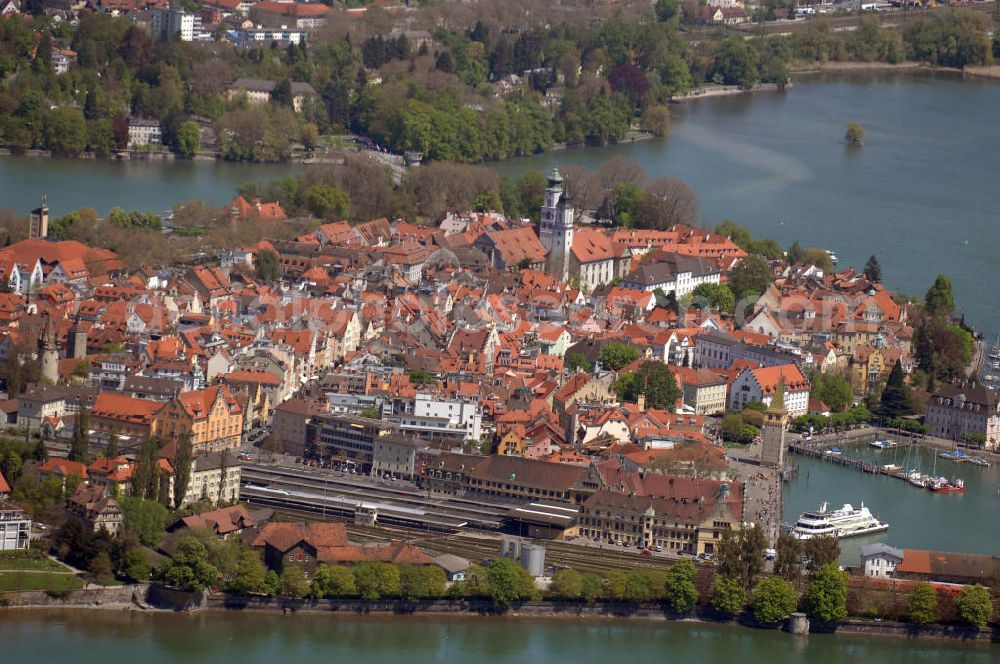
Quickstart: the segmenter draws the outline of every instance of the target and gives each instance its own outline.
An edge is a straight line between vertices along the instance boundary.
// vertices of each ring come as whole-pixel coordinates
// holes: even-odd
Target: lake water
[[[890,525],[889,531],[841,540],[842,563],[859,565],[859,547],[874,542],[884,542],[897,547],[989,554],[1000,553],[1000,528],[996,528],[996,515],[1000,505],[1000,467],[996,464],[986,468],[936,458],[933,452],[918,449],[908,450],[900,448],[880,452],[864,445],[843,447],[845,455],[864,458],[874,465],[893,463],[907,470],[917,469],[926,474],[962,478],[966,485],[966,493],[939,493],[917,488],[907,482],[884,475],[865,474],[853,469],[810,457],[792,455],[791,460],[800,467],[798,474],[784,490],[784,522],[793,524],[802,512],[815,509],[825,500],[831,509],[837,509],[847,502],[856,507],[863,503],[882,521]]]
[[[706,226],[728,218],[750,227],[757,237],[773,237],[786,247],[793,242],[835,249],[843,265],[862,266],[870,254],[877,254],[889,287],[921,295],[939,272],[952,276],[959,308],[990,335],[1000,326],[995,281],[1000,263],[1000,172],[996,160],[1000,129],[994,115],[1000,106],[1000,84],[962,80],[950,75],[907,74],[839,77],[815,76],[802,78],[787,92],[709,99],[675,107],[670,138],[629,145],[563,151],[504,162],[497,169],[508,175],[578,162],[593,168],[618,154],[637,161],[650,177],[670,175],[687,181],[699,196]],[[26,212],[46,193],[54,215],[87,205],[103,213],[115,205],[162,212],[178,201],[200,198],[219,204],[230,200],[238,183],[248,180],[264,181],[301,170],[302,166],[172,162],[104,162],[0,157],[0,206]],[[860,121],[867,129],[864,149],[848,149],[843,142],[844,126],[849,121]]]
[[[995,661],[996,651],[990,645],[824,635],[797,637],[784,633],[726,626],[617,620],[529,619],[436,617],[369,617],[310,615],[285,616],[223,613],[138,615],[121,612],[76,611],[0,612],[0,637],[4,662],[68,662],[100,664],[238,662],[242,664],[271,664],[275,662],[389,664],[459,663],[464,664],[610,664],[625,661],[683,664],[723,663],[910,664],[953,662],[984,664]]]
[[[841,264],[861,267],[872,253],[878,256],[888,286],[921,296],[940,272],[953,278],[957,303],[974,324],[990,331],[1000,327],[1000,311],[995,298],[995,281],[1000,265],[1000,171],[994,157],[1000,142],[1000,123],[995,122],[995,109],[1000,108],[1000,85],[963,81],[953,76],[887,75],[841,77],[806,77],[784,94],[765,93],[703,100],[673,107],[674,118],[670,138],[637,144],[552,153],[503,163],[500,171],[514,175],[524,170],[579,163],[593,169],[612,156],[621,155],[640,163],[649,177],[667,175],[687,181],[699,196],[703,220],[708,227],[727,217],[750,228],[757,237],[774,238],[787,248],[792,242],[835,249]],[[842,142],[846,122],[860,121],[867,130],[863,149],[850,149]]]

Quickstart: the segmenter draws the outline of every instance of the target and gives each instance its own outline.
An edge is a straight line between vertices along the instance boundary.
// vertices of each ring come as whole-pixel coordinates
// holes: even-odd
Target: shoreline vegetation
[[[831,74],[847,77],[880,73],[903,74],[919,74],[938,73],[959,75],[963,78],[1000,82],[1000,65],[958,68],[933,65],[923,62],[904,62],[900,63],[827,61],[795,64],[789,67],[789,75],[805,76]],[[127,150],[104,154],[86,150],[76,156],[57,154],[52,150],[30,149],[20,152],[8,147],[0,146],[0,157],[63,158],[86,160],[129,161],[158,161],[240,163],[227,159],[219,152],[203,152],[187,157],[168,151],[149,152],[142,150]],[[669,104],[684,104],[700,100],[767,92],[783,92],[796,86],[790,79],[787,84],[757,83],[750,87],[735,85],[720,85],[709,83],[670,97]],[[649,131],[631,130],[629,134],[619,139],[610,139],[606,145],[624,145],[651,140],[660,137]],[[340,163],[339,159],[311,156],[297,156],[269,163],[313,165]],[[552,152],[593,147],[605,147],[581,143],[561,143],[553,143],[545,152]],[[512,156],[501,160],[478,162],[485,166],[516,158]]]
[[[43,15],[0,18],[0,144],[16,153],[37,149],[72,157],[88,154],[113,155],[148,141],[184,158],[215,154],[226,161],[285,162],[322,154],[336,147],[336,136],[357,135],[363,145],[396,159],[479,164],[546,152],[560,145],[608,145],[631,139],[636,127],[655,136],[669,135],[670,102],[786,86],[791,71],[814,62],[838,62],[838,69],[917,63],[956,68],[991,65],[1000,40],[989,41],[990,18],[975,10],[956,8],[936,10],[898,27],[883,28],[876,17],[864,17],[854,31],[842,32],[822,18],[810,20],[789,34],[748,38],[717,31],[694,43],[685,38],[685,30],[704,23],[694,6],[674,0],[626,0],[590,15],[539,8],[533,18],[517,19],[482,6],[442,24],[443,6],[416,7],[406,21],[345,21],[316,32],[307,44],[282,48],[240,50],[223,40],[207,45],[151,38],[139,25],[108,15],[82,15],[77,26],[60,24]],[[55,72],[55,57],[73,53],[76,60]],[[267,86],[265,98],[247,96],[248,86]]]
[[[794,616],[767,624],[757,623],[749,612],[734,618],[721,615],[707,606],[684,616],[674,613],[666,602],[631,603],[608,601],[589,602],[548,599],[513,602],[508,606],[498,606],[489,599],[432,599],[424,600],[340,598],[321,599],[244,596],[222,593],[201,593],[177,591],[138,584],[113,588],[81,590],[51,594],[29,591],[0,594],[0,615],[34,611],[92,610],[152,614],[196,614],[212,612],[323,615],[338,617],[396,616],[536,619],[569,620],[639,620],[699,624],[792,632]],[[994,628],[944,623],[919,624],[898,621],[851,617],[832,623],[808,623],[808,634],[828,634],[848,636],[877,636],[988,643],[1000,640]]]

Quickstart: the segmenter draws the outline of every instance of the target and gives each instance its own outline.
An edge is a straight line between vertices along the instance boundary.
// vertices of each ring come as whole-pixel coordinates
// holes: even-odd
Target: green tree
[[[850,145],[859,146],[863,144],[863,139],[865,135],[865,130],[863,126],[856,122],[851,122],[847,124],[844,138]]]
[[[801,575],[801,565],[799,561],[802,554],[802,546],[800,541],[789,533],[781,533],[776,544],[776,556],[773,568],[773,573],[792,583],[797,583]]]
[[[675,408],[680,395],[680,390],[672,372],[665,363],[654,361],[646,361],[635,371],[620,375],[613,385],[615,392],[622,400],[635,402],[641,394],[646,397],[646,407],[656,409],[663,409],[672,412]]]
[[[89,464],[89,440],[90,436],[89,425],[89,410],[85,407],[81,407],[75,419],[74,428],[70,442],[70,447],[68,456],[69,460],[76,461],[85,464]]]
[[[228,587],[232,592],[244,595],[252,593],[264,593],[266,589],[266,581],[267,571],[259,554],[253,551],[245,551],[240,554],[235,574]]]
[[[803,553],[807,559],[807,570],[811,573],[815,573],[823,567],[827,565],[836,563],[840,555],[840,547],[837,538],[831,535],[823,535],[825,536],[813,537],[804,541],[803,548]]]
[[[763,257],[756,255],[751,255],[743,259],[729,274],[729,285],[738,301],[748,297],[761,294],[767,288],[771,281],[771,271],[767,262]]]
[[[126,549],[122,555],[119,564],[119,569],[122,576],[133,582],[144,582],[149,580],[151,572],[151,566],[149,562],[148,557],[144,550],[134,546]]]
[[[919,624],[927,624],[935,622],[937,618],[937,593],[932,585],[927,582],[919,582],[914,588],[910,595],[908,602],[907,617],[911,622]]]
[[[350,211],[350,201],[347,195],[339,188],[324,184],[317,184],[306,190],[304,197],[304,204],[316,217],[321,219],[332,218],[341,219],[347,217]]]
[[[853,390],[848,380],[837,374],[826,374],[816,371],[811,378],[812,388],[810,397],[824,402],[835,412],[843,410],[852,403],[854,396]]]
[[[925,298],[925,308],[927,312],[933,316],[938,316],[945,317],[950,315],[954,310],[955,303],[950,279],[944,275],[938,275],[934,283],[927,292]]]
[[[608,342],[601,350],[600,355],[600,360],[601,366],[605,369],[613,371],[617,371],[633,362],[640,357],[640,352],[636,347],[626,343],[618,342]]]
[[[959,593],[955,600],[955,608],[958,616],[963,622],[976,627],[984,627],[991,620],[993,613],[993,605],[989,589],[979,584],[964,586]]]
[[[648,574],[643,570],[630,570],[626,575],[626,580],[624,594],[625,601],[634,604],[640,604],[651,599],[653,595],[653,591]]]
[[[182,434],[177,441],[177,449],[174,462],[173,506],[179,509],[182,505],[190,482],[191,469],[193,457],[193,443],[189,434]]]
[[[581,352],[571,352],[566,357],[566,366],[569,371],[574,372],[580,371],[589,372],[592,370],[593,366]]]
[[[178,128],[176,138],[177,150],[184,157],[189,158],[195,155],[200,149],[200,129],[196,123],[192,121],[184,121]]]
[[[310,589],[309,583],[301,566],[294,564],[286,564],[283,568],[281,575],[281,595],[292,598],[301,598],[306,596]]]
[[[400,576],[399,569],[390,564],[378,562],[364,562],[354,567],[354,579],[356,588],[363,599],[372,600],[381,598],[399,596]]]
[[[443,570],[436,565],[422,566],[405,565],[400,568],[399,591],[400,596],[408,600],[424,599],[438,597],[444,594],[446,583],[446,578]]]
[[[625,597],[627,578],[626,574],[620,570],[609,570],[605,575],[606,582],[605,587],[606,597],[613,601],[622,601]]]
[[[702,303],[707,304],[708,307],[724,312],[732,312],[735,307],[736,299],[734,294],[727,284],[704,283],[696,287],[692,292],[693,305],[701,309]]]
[[[907,58],[936,65],[962,68],[968,65],[983,65],[992,63],[992,51],[989,39],[990,21],[986,16],[974,10],[962,8],[949,8],[928,16],[920,17],[906,24],[903,35]]]
[[[741,36],[733,36],[724,40],[716,49],[714,53],[714,59],[715,63],[713,71],[726,85],[737,85],[744,88],[750,88],[760,80],[760,73],[759,69],[760,61],[758,47]]]
[[[354,574],[350,568],[343,566],[329,566],[322,564],[317,567],[311,586],[310,595],[320,598],[332,596],[337,597],[351,596],[357,594]]]
[[[696,568],[692,560],[684,559],[672,565],[668,572],[665,587],[666,598],[675,612],[679,614],[686,614],[691,612],[697,603],[698,593],[695,584]]]
[[[761,528],[754,526],[749,526],[735,532],[730,530],[725,532],[718,548],[717,572],[722,576],[736,580],[747,590],[753,587],[756,579],[763,570],[763,557],[767,544],[767,540]]]
[[[219,570],[210,563],[205,545],[195,537],[189,536],[179,540],[176,552],[172,560],[160,568],[159,579],[170,586],[190,591],[200,591],[217,583],[219,578]]]
[[[771,576],[763,579],[754,589],[752,602],[750,606],[752,615],[758,623],[769,624],[782,620],[795,610],[797,605],[797,595],[795,589],[786,581],[779,577]]]
[[[96,583],[100,585],[108,585],[114,580],[114,576],[110,554],[106,551],[100,551],[91,561],[88,570]]]
[[[437,381],[432,375],[425,370],[421,369],[418,369],[407,372],[411,383],[419,386],[430,385],[436,385]]]
[[[875,255],[871,255],[865,265],[863,273],[867,279],[873,283],[881,283],[882,279],[882,273],[880,265]]]
[[[589,604],[593,603],[598,599],[602,597],[605,591],[603,581],[600,576],[593,574],[585,574],[581,580],[581,590],[580,595],[583,600]]]
[[[79,156],[86,148],[88,136],[86,120],[81,110],[69,107],[62,107],[50,112],[46,117],[44,128],[44,144],[46,148],[61,156]]]
[[[640,125],[642,129],[649,132],[658,137],[663,137],[669,135],[670,119],[670,114],[669,107],[662,105],[654,105],[646,108],[642,115]]]
[[[159,502],[131,496],[119,498],[119,504],[123,513],[124,521],[124,528],[135,535],[141,543],[152,548],[156,548],[162,538],[169,521],[170,515],[166,507]]]
[[[724,236],[733,241],[736,245],[745,250],[753,240],[751,232],[746,228],[737,224],[730,220],[725,220],[715,227],[715,232]]]
[[[507,606],[516,601],[531,598],[535,592],[534,580],[524,568],[516,562],[508,558],[497,558],[492,561],[487,569],[487,580],[490,596],[496,605],[502,607]]]
[[[738,580],[717,575],[712,586],[710,600],[711,606],[720,613],[731,616],[739,614],[747,605],[747,592]]]
[[[548,591],[553,595],[561,599],[579,599],[583,590],[583,580],[580,574],[576,571],[572,569],[563,569],[554,574]]]
[[[914,399],[910,388],[905,384],[901,361],[897,359],[890,372],[885,386],[882,391],[879,410],[881,416],[887,418],[894,418],[914,413]]]
[[[847,598],[847,576],[845,572],[841,571],[835,562],[821,566],[815,573],[807,588],[804,596],[805,606],[809,615],[823,622],[834,622],[842,619],[847,616],[846,602]]]
[[[282,268],[279,257],[276,252],[269,250],[264,250],[255,253],[255,273],[259,280],[266,282],[274,282],[281,278],[282,274]]]

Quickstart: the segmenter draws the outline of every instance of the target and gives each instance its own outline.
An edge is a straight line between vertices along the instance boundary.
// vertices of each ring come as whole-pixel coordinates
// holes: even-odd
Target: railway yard
[[[512,506],[453,496],[435,496],[409,485],[392,485],[372,482],[358,476],[248,463],[243,466],[241,499],[249,503],[274,508],[278,514],[290,519],[309,519],[338,518],[346,521],[346,529],[352,541],[371,544],[393,540],[406,540],[433,555],[451,553],[477,563],[498,556],[504,518]],[[569,567],[581,572],[601,572],[611,569],[630,570],[634,569],[667,570],[675,558],[663,554],[643,555],[637,549],[568,541],[546,541],[546,566],[555,569]],[[378,508],[378,525],[366,526],[353,523],[355,509],[360,502]]]

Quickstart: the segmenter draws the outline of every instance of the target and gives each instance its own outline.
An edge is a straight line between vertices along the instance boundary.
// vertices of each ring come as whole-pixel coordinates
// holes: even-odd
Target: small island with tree
[[[855,122],[851,122],[847,124],[845,135],[845,139],[850,147],[859,147],[863,146],[863,140],[865,133],[865,128],[859,123]]]

